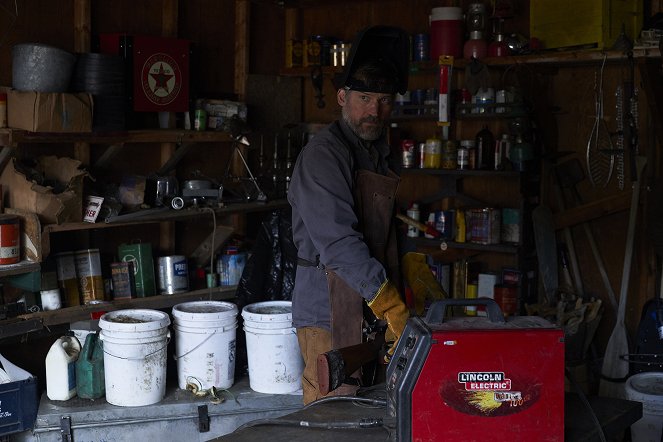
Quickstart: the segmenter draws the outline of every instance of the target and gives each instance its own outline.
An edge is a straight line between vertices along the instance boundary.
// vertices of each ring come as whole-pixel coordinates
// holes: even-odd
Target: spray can
[[[420,212],[419,207],[417,203],[412,203],[406,213],[408,217],[413,219],[420,222]],[[418,237],[420,232],[416,227],[408,225],[407,232],[407,237]]]

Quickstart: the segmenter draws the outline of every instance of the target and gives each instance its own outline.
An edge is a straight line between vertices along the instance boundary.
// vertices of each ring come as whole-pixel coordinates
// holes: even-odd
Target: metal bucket
[[[58,48],[42,44],[32,43],[21,43],[12,47],[12,88],[22,91],[53,92],[64,92],[68,91],[76,59],[74,54]]]

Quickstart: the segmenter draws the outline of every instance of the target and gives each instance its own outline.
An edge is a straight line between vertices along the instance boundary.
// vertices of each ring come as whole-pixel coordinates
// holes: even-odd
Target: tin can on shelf
[[[431,168],[433,169],[440,168],[441,164],[442,148],[442,144],[440,139],[434,138],[428,138],[425,143],[424,168]]]
[[[499,284],[494,286],[493,292],[494,300],[500,307],[505,316],[511,316],[517,314],[518,310],[518,301],[517,297],[518,289],[516,286],[505,285],[503,284]]]
[[[418,168],[425,168],[425,161],[426,143],[424,142],[419,142],[421,143],[417,143],[416,153],[417,157],[417,162]]]
[[[138,298],[156,295],[156,287],[154,267],[154,262],[152,252],[152,248],[150,243],[132,243],[130,244],[122,244],[118,246],[118,256],[121,261],[132,262],[134,275],[135,294]]]
[[[447,140],[443,142],[441,158],[441,169],[453,170],[458,168],[458,161],[457,144],[455,140]]]
[[[159,279],[159,286],[161,293],[166,295],[186,292],[188,289],[188,267],[186,257],[182,255],[174,255],[170,256],[158,257]]]
[[[12,264],[20,262],[20,225],[19,216],[7,214],[2,214],[0,217],[0,265]]]
[[[411,168],[415,167],[414,161],[415,153],[415,144],[414,140],[410,139],[405,139],[401,141],[402,161],[402,168]]]
[[[76,265],[74,256],[74,252],[63,252],[55,255],[56,260],[56,264],[58,284],[61,290],[65,307],[77,306],[81,304],[80,294],[76,271]]]
[[[469,233],[470,237],[469,241],[473,243],[487,245],[500,243],[501,235],[501,213],[499,209],[493,208],[478,208],[474,209],[468,209],[466,216],[469,216]]]
[[[101,268],[101,262],[99,249],[88,249],[75,252],[74,256],[76,267],[76,272],[79,284],[79,290],[84,304],[88,304],[90,301],[97,300],[103,301],[105,297],[104,285]]]

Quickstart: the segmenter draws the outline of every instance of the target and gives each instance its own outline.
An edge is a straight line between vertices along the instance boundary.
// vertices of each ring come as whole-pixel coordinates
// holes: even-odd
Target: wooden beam
[[[236,0],[235,5],[235,58],[234,62],[235,66],[234,73],[234,91],[239,101],[243,100],[246,95],[246,87],[249,70],[250,28],[249,24],[250,14],[250,0]]]
[[[91,0],[74,0],[74,49],[76,52],[83,53],[90,52],[91,42]]]
[[[178,36],[178,0],[164,0],[161,7],[162,11],[162,37],[172,37],[174,38]]]
[[[557,230],[576,225],[596,219],[600,217],[623,211],[629,208],[631,203],[631,192],[622,192],[617,194],[576,207],[565,210],[554,215],[554,221],[555,227]]]

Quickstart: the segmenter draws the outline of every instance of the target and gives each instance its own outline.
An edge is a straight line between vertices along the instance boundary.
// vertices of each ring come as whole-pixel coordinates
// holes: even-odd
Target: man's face
[[[353,91],[352,90],[340,89],[337,94],[337,99],[339,104],[342,108],[342,116],[344,120],[354,132],[358,136],[362,139],[369,141],[377,140],[381,135],[387,120],[391,113],[393,102],[393,96],[388,94]]]

